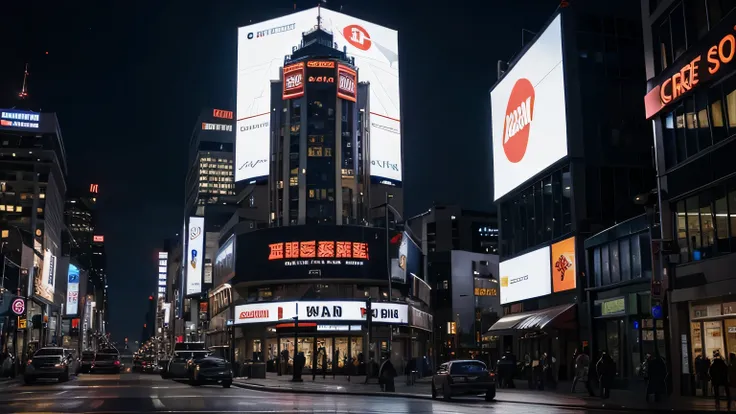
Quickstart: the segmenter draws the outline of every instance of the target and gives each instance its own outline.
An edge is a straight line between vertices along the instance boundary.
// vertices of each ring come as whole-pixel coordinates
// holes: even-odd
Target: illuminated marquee
[[[93,242],[98,243],[103,243],[104,241],[104,235],[94,235],[93,238]]]
[[[311,83],[335,83],[335,79],[334,76],[310,76],[307,80]]]
[[[700,83],[709,81],[729,71],[723,69],[732,62],[736,56],[736,36],[732,33],[727,33],[709,44],[707,49],[701,49],[701,52],[689,59],[673,73],[666,71],[672,74],[655,86],[645,95],[645,106],[647,119],[651,118],[666,107],[694,89]],[[730,25],[728,31],[732,32],[736,30],[736,26]]]
[[[335,62],[333,61],[310,61],[307,63],[307,67],[312,68],[335,68]]]
[[[229,111],[217,109],[213,109],[213,117],[217,118],[228,119],[232,120],[233,118],[233,111]]]
[[[477,287],[475,288],[474,289],[474,296],[497,296],[498,292],[496,288],[483,288]]]
[[[231,125],[219,124],[202,122],[202,130],[211,131],[223,131],[232,132],[233,126]]]
[[[89,192],[93,194],[98,194],[98,190],[99,188],[98,184],[90,184],[90,187]]]
[[[39,129],[40,114],[28,112],[0,111],[0,126],[5,127]]]
[[[357,72],[350,68],[342,65],[338,65],[338,80],[337,97],[354,102],[357,102]]]
[[[334,241],[294,241],[292,242],[286,242],[269,244],[270,253],[269,260],[302,259],[311,259],[315,258],[326,259],[346,259],[369,260],[368,244],[364,242]]]
[[[298,98],[304,95],[304,63],[302,62],[283,67],[283,80],[282,99],[285,100]]]

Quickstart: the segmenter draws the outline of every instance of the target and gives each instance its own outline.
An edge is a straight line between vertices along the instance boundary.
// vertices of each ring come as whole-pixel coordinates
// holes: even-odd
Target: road
[[[65,383],[48,382],[31,385],[9,384],[0,389],[0,413],[132,413],[155,412],[182,413],[354,413],[390,413],[394,414],[413,413],[463,413],[467,414],[496,412],[501,413],[547,414],[558,413],[580,413],[584,411],[533,405],[504,403],[487,403],[481,399],[458,399],[451,402],[382,397],[335,396],[275,393],[248,390],[235,387],[228,389],[216,386],[193,387],[187,384],[163,379],[156,375],[123,374],[119,375],[81,375]]]

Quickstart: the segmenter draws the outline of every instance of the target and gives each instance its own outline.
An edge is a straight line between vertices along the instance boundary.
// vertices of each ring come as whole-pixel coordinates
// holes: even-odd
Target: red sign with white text
[[[283,67],[283,84],[282,99],[285,100],[298,98],[304,95],[304,79],[305,73],[304,62]]]

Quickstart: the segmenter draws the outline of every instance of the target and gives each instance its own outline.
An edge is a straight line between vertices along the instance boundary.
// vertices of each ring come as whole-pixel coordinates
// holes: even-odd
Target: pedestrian
[[[532,362],[531,357],[529,353],[526,353],[524,357],[524,364],[523,371],[528,383],[528,389],[532,389],[533,387],[533,375]]]
[[[379,382],[383,391],[388,392],[395,392],[395,377],[398,375],[395,368],[390,360],[389,355],[382,355],[383,361],[380,367],[378,372]]]
[[[583,381],[588,392],[590,396],[596,396],[590,384],[589,375],[590,359],[585,350],[582,352],[578,353],[574,361],[575,373],[571,389],[571,393],[575,393],[576,386],[579,381]]]
[[[703,398],[708,396],[709,384],[710,379],[709,376],[709,371],[711,363],[709,359],[701,353],[696,357],[694,365],[695,365],[696,377],[696,388],[701,388]]]
[[[720,409],[720,387],[724,387],[727,400],[728,411],[730,410],[731,404],[728,373],[728,366],[722,358],[719,351],[715,350],[713,353],[713,360],[710,367],[709,374],[713,388],[716,404],[716,409]]]
[[[666,387],[667,367],[663,358],[655,350],[655,355],[649,355],[646,363],[647,383],[645,401],[649,401],[649,395],[654,395],[655,402],[659,402],[661,398],[661,395],[666,393]]]
[[[607,352],[603,350],[601,357],[596,365],[596,370],[598,375],[600,387],[600,394],[601,398],[606,399],[610,397],[610,389],[613,384],[613,382],[615,375],[615,363]]]

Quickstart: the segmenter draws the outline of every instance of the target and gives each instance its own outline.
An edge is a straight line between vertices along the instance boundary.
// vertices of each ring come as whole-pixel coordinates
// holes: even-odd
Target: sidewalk
[[[560,383],[556,390],[528,390],[525,381],[516,381],[517,389],[498,389],[495,401],[506,403],[542,405],[586,409],[601,409],[655,412],[693,412],[716,411],[715,404],[712,399],[688,397],[671,397],[659,403],[646,403],[642,394],[633,391],[613,389],[610,399],[604,400],[598,397],[588,397],[580,385],[578,389],[582,392],[570,394],[570,383]],[[291,383],[291,375],[279,376],[269,372],[266,379],[235,378],[233,385],[242,388],[264,391],[294,393],[319,394],[336,394],[366,396],[397,397],[419,399],[431,399],[431,377],[419,379],[414,385],[407,385],[404,376],[396,377],[396,393],[387,393],[381,392],[375,378],[366,385],[364,376],[352,377],[349,382],[346,376],[338,375],[333,379],[331,375],[324,379],[320,375],[313,381],[311,375],[304,375],[301,383]],[[722,410],[726,410],[726,404],[722,401]]]

